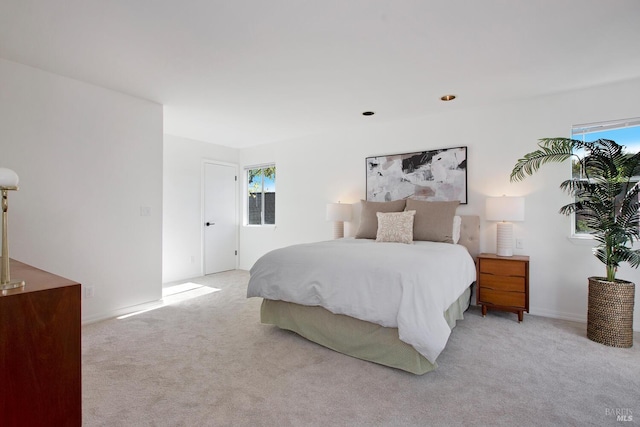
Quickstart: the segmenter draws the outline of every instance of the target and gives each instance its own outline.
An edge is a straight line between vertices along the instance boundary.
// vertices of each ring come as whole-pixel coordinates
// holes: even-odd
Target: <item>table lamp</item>
[[[0,289],[4,291],[24,286],[25,282],[21,280],[11,280],[10,275],[10,263],[8,247],[8,235],[7,231],[8,219],[8,190],[18,190],[18,175],[13,170],[5,168],[0,168],[0,190],[2,198],[2,247],[0,273]]]
[[[497,255],[507,257],[513,256],[513,225],[511,221],[524,221],[524,197],[511,197],[503,196],[501,197],[490,197],[486,199],[486,219],[492,221],[500,221],[497,225]]]
[[[334,221],[334,239],[343,238],[344,236],[344,221],[349,221],[351,218],[351,204],[333,203],[327,204],[326,211],[326,221]]]

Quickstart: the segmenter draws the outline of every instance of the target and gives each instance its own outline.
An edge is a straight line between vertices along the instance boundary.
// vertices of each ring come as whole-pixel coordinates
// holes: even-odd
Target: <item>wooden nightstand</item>
[[[493,254],[481,253],[477,259],[477,304],[482,306],[482,315],[485,316],[488,308],[517,313],[519,322],[523,320],[523,311],[529,312],[529,257],[515,255],[511,257],[503,257]]]

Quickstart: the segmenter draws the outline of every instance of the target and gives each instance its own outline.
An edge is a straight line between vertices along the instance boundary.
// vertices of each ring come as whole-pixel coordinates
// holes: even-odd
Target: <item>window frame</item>
[[[616,140],[613,138],[608,138],[602,135],[597,138],[586,138],[585,136],[589,134],[598,133],[632,127],[640,127],[640,117],[633,118],[605,121],[573,125],[571,128],[571,139],[580,139],[584,141],[591,141],[600,138]],[[593,234],[582,232],[580,233],[576,231],[577,224],[576,213],[571,214],[571,231],[570,238],[577,242],[581,241],[590,242],[593,240]],[[573,171],[573,160],[569,165],[571,178],[574,178]],[[631,154],[640,151],[640,147],[636,150],[629,151]],[[622,145],[626,144],[615,141]],[[640,182],[640,177],[637,178]]]
[[[244,166],[244,188],[243,192],[244,194],[243,225],[247,227],[276,227],[276,222],[275,218],[273,224],[265,223],[265,205],[266,199],[264,195],[264,173],[262,178],[261,191],[262,196],[261,199],[260,224],[253,224],[249,223],[250,219],[249,208],[249,171],[254,170],[272,167],[277,171],[275,162],[267,163]],[[277,172],[274,178],[274,186],[276,183]],[[274,215],[276,210],[274,204]]]

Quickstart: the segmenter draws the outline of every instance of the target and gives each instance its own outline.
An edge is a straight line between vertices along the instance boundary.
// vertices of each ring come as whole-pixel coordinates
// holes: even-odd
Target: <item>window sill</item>
[[[567,238],[570,242],[576,245],[585,246],[594,246],[595,242],[593,236],[589,234],[575,234],[568,237]]]

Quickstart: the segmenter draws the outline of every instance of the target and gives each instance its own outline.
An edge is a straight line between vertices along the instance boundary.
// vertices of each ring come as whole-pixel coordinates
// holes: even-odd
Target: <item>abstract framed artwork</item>
[[[366,200],[371,201],[390,201],[409,198],[418,200],[437,201],[459,200],[461,204],[467,204],[467,146],[410,153],[370,157],[366,158]]]

